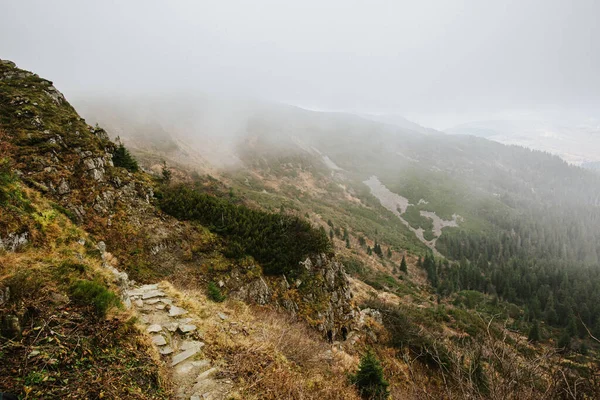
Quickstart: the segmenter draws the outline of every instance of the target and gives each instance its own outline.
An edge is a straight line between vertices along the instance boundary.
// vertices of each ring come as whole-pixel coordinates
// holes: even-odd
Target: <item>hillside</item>
[[[201,175],[208,172],[226,186],[215,191],[267,210],[282,210],[293,215],[305,216],[328,231],[339,254],[363,291],[380,291],[378,298],[387,300],[404,297],[404,301],[392,300],[408,307],[420,306],[456,317],[456,312],[439,307],[457,306],[477,309],[483,319],[496,316],[482,304],[502,304],[505,326],[525,336],[541,323],[544,338],[553,346],[567,349],[561,356],[579,357],[595,346],[588,333],[597,337],[600,331],[598,301],[599,212],[600,182],[597,176],[549,154],[469,136],[426,135],[352,115],[314,112],[281,105],[245,103],[244,112],[233,106],[226,118],[237,127],[225,135],[228,139],[221,149],[238,162],[225,168],[214,165],[209,171],[164,153],[160,156],[190,184],[205,185]],[[195,129],[194,116],[177,107],[180,116],[187,122],[186,129],[163,128],[174,107],[167,102],[141,103],[127,105],[137,115],[150,114],[166,135],[190,152],[201,149],[193,144],[212,137],[210,131]],[[142,135],[129,142],[144,166],[152,170],[155,160],[135,148]],[[442,323],[460,331],[480,323],[449,319]],[[113,126],[136,127],[134,119],[108,119]],[[181,97],[178,104],[189,102],[187,109],[201,110],[203,103],[195,103],[193,98]],[[102,122],[104,114],[91,107],[87,114]],[[408,275],[400,270],[401,258],[409,260]],[[215,115],[210,125],[217,125],[221,114]],[[111,108],[110,103],[101,102],[105,111]],[[426,317],[414,317],[420,325]],[[428,256],[428,246],[437,259]]]
[[[502,143],[518,145],[554,154],[573,164],[582,166],[586,163],[598,162],[598,155],[600,147],[598,119],[579,115],[571,116],[564,109],[561,113],[555,112],[544,115],[531,116],[521,119],[509,118],[497,120],[486,120],[476,121],[459,125],[446,130],[449,134],[465,134],[482,137]]]
[[[164,398],[170,391],[168,354],[159,354],[151,349],[149,337],[136,322],[145,311],[133,309],[127,286],[166,280],[175,285],[174,291],[194,289],[203,299],[205,290],[219,281],[219,291],[232,299],[222,308],[233,307],[239,299],[254,304],[278,306],[314,327],[324,336],[336,337],[354,330],[352,302],[343,268],[328,248],[325,234],[298,219],[289,219],[289,228],[279,228],[282,235],[295,228],[322,240],[325,245],[308,244],[301,248],[288,247],[294,259],[284,259],[296,284],[289,285],[279,269],[264,276],[262,266],[245,250],[238,252],[240,226],[221,233],[219,226],[177,220],[159,209],[159,205],[167,209],[166,195],[177,192],[140,170],[123,147],[110,141],[103,129],[87,125],[52,84],[32,73],[17,69],[10,61],[0,63],[0,120],[2,155],[0,182],[0,231],[2,346],[3,367],[0,383],[2,389],[26,395],[51,397],[66,393],[75,398],[105,396],[113,398]],[[250,215],[254,229],[265,229],[287,218],[274,214],[255,212],[230,202],[220,202],[221,206],[231,209],[227,220]],[[136,368],[131,380],[105,387],[124,368]],[[266,261],[279,254],[274,247],[265,246],[256,258]],[[76,386],[79,380],[92,375],[102,377],[95,384]],[[251,396],[251,381],[238,382],[241,391]],[[221,361],[225,354],[212,354]]]
[[[188,104],[185,99],[148,110],[122,107],[120,113],[110,113],[110,104],[101,108],[113,118],[87,117],[100,125],[89,126],[50,82],[5,61],[0,62],[0,314],[2,321],[0,344],[0,389],[29,398],[70,398],[359,399],[362,386],[348,377],[369,360],[382,367],[391,398],[590,398],[599,390],[598,348],[584,327],[596,328],[598,317],[597,219],[597,176],[566,165],[555,157],[467,137],[426,136],[344,114],[315,113],[284,106],[257,105],[229,108],[219,102],[198,115],[205,102]],[[535,235],[515,223],[539,217]],[[232,162],[216,164],[207,156],[214,150]],[[203,136],[189,128],[203,126],[210,141],[202,150]],[[564,223],[566,235],[545,233]],[[542,219],[535,204],[553,212]],[[228,132],[221,144],[214,133]],[[218,123],[221,115],[231,116],[227,123]],[[497,207],[497,214],[489,214],[490,203]],[[580,240],[567,241],[576,230]]]

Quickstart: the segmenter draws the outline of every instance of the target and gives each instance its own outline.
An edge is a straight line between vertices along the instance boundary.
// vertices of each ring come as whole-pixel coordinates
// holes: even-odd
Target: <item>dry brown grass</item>
[[[360,399],[348,381],[347,374],[353,372],[358,364],[358,358],[336,349],[324,341],[320,335],[305,323],[286,313],[279,312],[270,308],[251,306],[237,300],[228,300],[223,303],[215,303],[208,300],[202,292],[195,290],[178,290],[165,281],[160,286],[183,307],[198,317],[194,321],[202,332],[206,345],[203,349],[207,357],[220,366],[222,373],[233,381],[235,386],[233,398],[246,399],[321,399],[325,400]],[[228,319],[222,320],[217,313],[224,313]]]

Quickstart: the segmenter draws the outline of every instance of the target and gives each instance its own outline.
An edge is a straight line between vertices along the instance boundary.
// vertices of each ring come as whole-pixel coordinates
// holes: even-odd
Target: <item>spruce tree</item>
[[[405,258],[405,256],[403,255],[400,266],[400,270],[403,272],[407,273],[407,264]]]
[[[113,155],[113,164],[117,167],[121,167],[126,169],[131,172],[136,172],[140,169],[137,162],[130,153],[125,147],[122,143],[119,143]]]
[[[559,339],[558,344],[557,344],[559,349],[563,349],[567,350],[570,346],[571,340],[571,336],[568,331],[569,330],[563,330],[563,332]]]
[[[163,161],[162,172],[162,179],[164,183],[168,185],[170,183],[172,176],[172,172],[168,167],[166,161]]]
[[[385,379],[383,373],[383,369],[379,361],[373,352],[370,349],[361,359],[358,371],[351,378],[352,383],[356,386],[362,398],[366,400],[384,400],[389,398],[389,384]]]
[[[529,332],[528,336],[528,340],[532,342],[536,342],[540,341],[541,338],[539,324],[537,320],[534,320],[533,324]]]

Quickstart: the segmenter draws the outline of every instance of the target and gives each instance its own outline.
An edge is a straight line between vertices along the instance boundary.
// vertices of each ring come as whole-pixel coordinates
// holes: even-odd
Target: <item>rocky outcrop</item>
[[[248,282],[240,282],[241,276],[238,270],[232,273],[233,282],[234,281],[240,285],[231,292],[232,297],[251,303],[262,305],[270,303],[272,299],[273,292],[262,276],[258,277]]]
[[[314,326],[330,340],[345,340],[348,333],[355,328],[358,310],[353,304],[353,297],[343,264],[338,261],[333,257],[323,254],[319,254],[308,258],[300,263],[298,273],[290,285],[286,276],[272,277],[258,275],[241,269],[235,269],[222,278],[223,287],[228,291],[230,296],[247,302],[261,305],[273,304],[305,319]],[[255,267],[247,267],[251,270]]]
[[[301,264],[306,270],[315,274],[319,274],[323,279],[323,284],[313,288],[314,296],[326,298],[326,308],[322,311],[317,313],[317,317],[320,322],[317,327],[320,331],[325,333],[330,340],[345,340],[348,333],[354,327],[355,323],[356,309],[353,307],[352,300],[353,295],[351,291],[349,281],[342,263],[333,258],[328,257],[323,253],[311,259],[310,257]]]

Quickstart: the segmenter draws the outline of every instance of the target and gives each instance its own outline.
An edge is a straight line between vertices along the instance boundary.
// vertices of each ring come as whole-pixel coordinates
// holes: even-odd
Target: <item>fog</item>
[[[395,113],[439,129],[485,116],[538,111],[590,114],[600,103],[600,29],[596,20],[600,12],[600,2],[589,0],[568,1],[550,0],[503,1],[456,0],[450,1],[219,1],[102,1],[19,1],[4,1],[0,7],[0,56],[51,79],[69,97],[101,93],[110,96],[153,93],[204,92],[240,94],[320,110],[340,110],[361,113]]]

